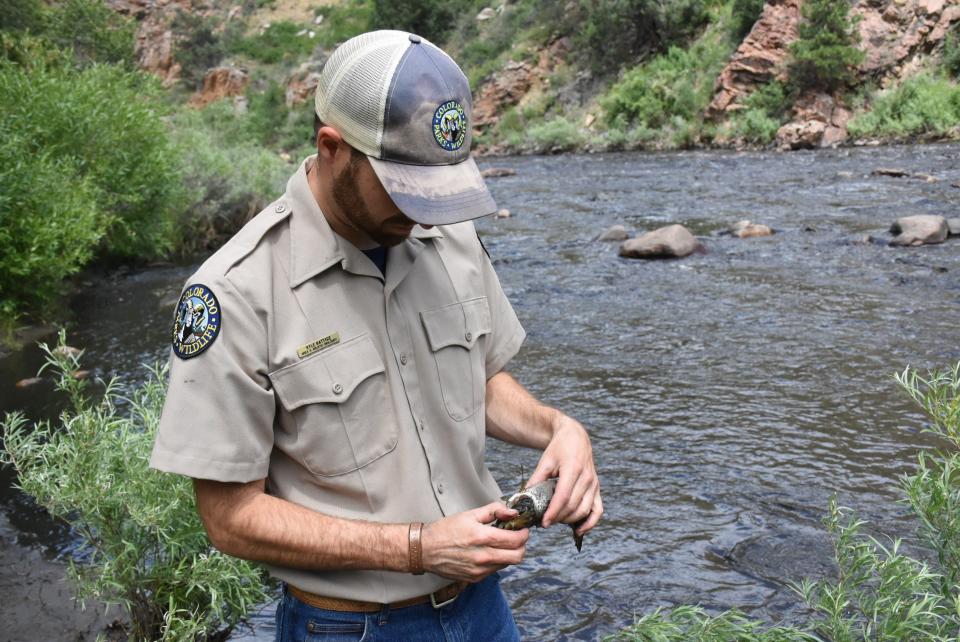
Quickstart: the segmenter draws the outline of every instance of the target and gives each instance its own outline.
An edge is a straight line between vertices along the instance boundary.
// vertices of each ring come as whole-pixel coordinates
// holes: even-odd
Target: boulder
[[[495,10],[490,7],[486,7],[479,12],[476,17],[476,20],[482,22],[487,21],[493,18],[497,15]]]
[[[610,227],[599,235],[595,240],[604,242],[615,241],[623,241],[629,238],[629,234],[624,226],[618,224]]]
[[[494,217],[497,219],[502,219],[509,218],[512,216],[510,211],[507,209],[500,209],[495,213]]]
[[[912,175],[909,171],[899,168],[886,168],[882,167],[876,169],[871,172],[871,175],[877,176],[900,177],[908,177]]]
[[[782,126],[777,132],[776,139],[779,149],[808,149],[837,146],[847,138],[847,124],[852,116],[852,112],[830,95],[822,92],[802,95],[794,104],[792,121]]]
[[[483,169],[480,174],[484,178],[495,178],[512,176],[516,176],[516,170],[509,168],[503,168],[494,167]]]
[[[682,225],[674,224],[646,233],[622,243],[619,250],[619,256],[629,258],[651,259],[666,258],[681,258],[689,255],[697,251],[702,251],[703,247],[693,234]]]
[[[897,236],[888,243],[892,246],[916,246],[928,244],[936,244],[944,242],[948,235],[948,227],[946,219],[942,216],[932,215],[914,215],[897,219],[889,231]]]
[[[250,77],[245,71],[232,67],[216,67],[208,71],[204,77],[202,89],[191,98],[189,105],[196,107],[202,107],[222,98],[244,95]]]
[[[960,218],[952,218],[947,220],[948,231],[950,236],[956,236],[960,235]]]

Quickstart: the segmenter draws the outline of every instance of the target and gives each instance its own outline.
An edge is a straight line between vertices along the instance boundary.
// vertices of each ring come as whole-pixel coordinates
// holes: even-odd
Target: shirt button
[[[443,484],[441,483],[442,484],[438,484],[437,489],[438,494],[443,494]]]
[[[423,420],[421,419],[418,420],[418,425],[421,431],[425,430],[425,424]]]
[[[465,339],[467,342],[471,342],[473,337],[472,333],[471,332],[467,332],[465,335]]]
[[[408,360],[406,353],[402,353],[399,358],[402,365],[406,365]]]
[[[338,395],[342,394],[343,390],[344,390],[342,385],[338,383],[336,383],[332,388],[333,393],[337,395]]]
[[[285,205],[281,203],[278,203],[275,207],[275,211],[278,213],[283,213],[286,209]]]

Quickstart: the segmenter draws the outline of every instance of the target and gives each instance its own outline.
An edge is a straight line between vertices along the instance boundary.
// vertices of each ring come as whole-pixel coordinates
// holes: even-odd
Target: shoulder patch
[[[221,326],[221,311],[217,298],[209,288],[202,284],[191,284],[183,292],[177,305],[172,336],[172,347],[175,354],[182,359],[187,359],[198,355],[208,348],[218,336]]]

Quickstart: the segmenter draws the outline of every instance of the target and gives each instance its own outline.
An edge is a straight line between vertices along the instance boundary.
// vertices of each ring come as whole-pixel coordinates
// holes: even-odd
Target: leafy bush
[[[184,252],[214,249],[281,192],[285,182],[292,170],[277,154],[261,146],[250,132],[247,116],[235,113],[229,102],[221,101],[201,110],[185,109],[172,119],[173,139],[184,159],[184,185],[188,192],[191,204],[179,218],[177,245]]]
[[[88,381],[76,378],[80,357],[64,349],[65,335],[61,331],[58,349],[41,346],[46,354],[46,368],[53,371],[58,389],[65,394],[70,406],[60,416],[58,426],[44,420],[31,427],[21,413],[8,414],[2,425],[4,447],[0,460],[15,467],[19,486],[52,514],[68,523],[81,541],[81,560],[70,563],[69,573],[80,599],[92,598],[122,605],[129,613],[132,640],[191,641],[197,639],[222,639],[251,609],[268,598],[261,571],[250,563],[223,555],[211,546],[196,510],[191,482],[186,478],[149,470],[148,462],[163,401],[166,372],[155,367],[148,383],[134,389],[129,398],[120,398],[118,381],[109,381],[99,402],[87,397]],[[122,402],[130,411],[122,414],[117,406]]]
[[[733,0],[732,9],[732,36],[738,41],[742,40],[751,30],[758,19],[760,18],[764,4],[764,0]]]
[[[25,309],[38,310],[42,315],[48,312],[49,303],[60,293],[65,278],[76,272],[89,261],[104,231],[106,221],[98,206],[98,192],[90,179],[81,176],[74,159],[36,152],[23,134],[14,130],[5,132],[0,138],[0,316],[5,324],[13,325]]]
[[[554,152],[571,150],[579,146],[583,141],[583,136],[576,125],[563,117],[557,117],[533,126],[528,131],[528,136],[538,151]]]
[[[947,35],[944,43],[943,64],[945,70],[954,78],[960,78],[960,26],[955,25]]]
[[[715,38],[700,38],[690,48],[670,47],[668,51],[645,64],[629,70],[600,100],[606,122],[613,127],[637,125],[649,128],[658,128],[668,124],[677,116],[691,122],[697,120],[712,96],[714,80],[730,53],[730,44]]]
[[[156,110],[156,85],[146,76],[114,66],[95,65],[79,71],[70,68],[24,69],[9,63],[0,63],[0,131],[17,132],[27,144],[26,153],[70,160],[79,175],[96,188],[98,209],[107,222],[102,252],[123,257],[148,257],[161,255],[171,249],[173,217],[184,204],[178,157],[170,144],[165,127]]]
[[[319,42],[323,47],[332,48],[354,36],[369,30],[371,24],[373,7],[369,0],[346,0],[340,4],[322,6],[316,9],[316,16],[323,16],[323,22],[316,29]]]
[[[930,423],[926,429],[940,439],[943,447],[919,453],[916,472],[901,479],[901,487],[919,523],[919,535],[936,561],[932,564],[902,553],[900,539],[885,543],[861,533],[863,522],[832,500],[825,523],[834,540],[838,578],[805,582],[795,587],[815,613],[808,623],[791,628],[767,628],[734,611],[711,618],[695,607],[679,607],[671,612],[655,611],[609,640],[636,640],[664,642],[727,641],[784,642],[794,640],[853,642],[949,641],[956,640],[960,622],[960,428],[960,362],[952,369],[923,377],[909,367],[896,378],[900,385],[925,413]]]
[[[35,33],[42,32],[46,26],[46,17],[44,5],[40,0],[0,0],[0,31],[8,31],[29,30]]]
[[[833,92],[848,87],[854,80],[853,69],[864,59],[864,53],[852,45],[859,41],[859,32],[855,29],[856,21],[850,17],[850,4],[845,0],[808,0],[801,8],[803,19],[799,26],[799,37],[789,46],[792,58],[789,67],[790,80],[799,92],[815,89]]]
[[[123,16],[112,9],[102,0],[62,0],[50,14],[46,35],[55,45],[65,48],[72,49],[78,61],[84,64],[98,63],[127,63],[132,67],[134,56],[134,38],[135,28],[133,20]]]
[[[215,31],[218,22],[213,18],[178,10],[171,27],[178,35],[178,43],[174,55],[181,68],[181,79],[189,89],[199,89],[206,72],[220,63],[227,51],[228,44],[242,37],[240,30],[244,29],[240,20],[233,20],[228,22],[225,29],[226,33],[222,36]]]
[[[398,29],[418,34],[433,42],[442,44],[446,42],[454,27],[463,13],[473,13],[471,0],[372,0],[371,29]]]
[[[583,23],[575,37],[577,49],[585,58],[585,62],[596,72],[608,75],[615,74],[623,64],[631,64],[648,54],[666,51],[672,45],[682,44],[692,38],[710,19],[704,0],[592,0],[581,0],[580,6],[584,16]]]
[[[773,81],[763,85],[744,99],[743,104],[745,108],[732,114],[725,128],[727,134],[753,144],[766,145],[773,141],[779,128],[785,121],[792,98],[784,84],[778,81]]]
[[[944,78],[924,74],[907,79],[894,89],[880,94],[874,98],[870,111],[857,115],[848,125],[849,134],[854,137],[891,136],[909,136],[928,133],[941,133],[960,124],[960,86]]]
[[[272,64],[295,61],[309,56],[318,44],[316,40],[309,38],[307,34],[297,35],[308,29],[288,21],[279,21],[271,24],[261,34],[245,37],[240,37],[227,43],[228,49],[230,53],[242,55],[267,64]]]

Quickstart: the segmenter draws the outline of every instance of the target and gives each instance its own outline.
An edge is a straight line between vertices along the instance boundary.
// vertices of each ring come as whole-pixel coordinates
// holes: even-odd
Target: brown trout
[[[498,520],[494,523],[494,527],[506,530],[519,530],[534,526],[540,527],[543,517],[556,490],[557,478],[552,478],[529,487],[522,486],[520,491],[504,499],[507,507],[518,511],[518,515],[512,519],[504,521]],[[576,533],[576,528],[583,522],[570,526],[574,530],[573,537],[577,550],[581,551],[583,536]]]

